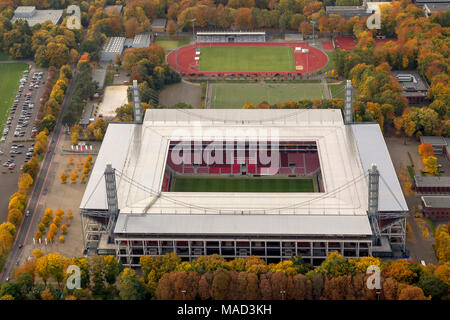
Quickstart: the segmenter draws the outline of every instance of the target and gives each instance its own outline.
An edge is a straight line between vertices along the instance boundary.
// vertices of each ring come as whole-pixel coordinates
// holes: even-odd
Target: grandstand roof
[[[108,162],[117,170],[117,183],[120,214],[131,214],[132,219],[118,220],[116,232],[124,226],[128,229],[135,226],[137,232],[143,228],[139,218],[148,217],[148,225],[157,218],[152,215],[164,215],[167,223],[171,221],[178,222],[180,226],[171,225],[172,230],[180,228],[183,220],[168,217],[188,214],[192,216],[225,215],[230,218],[243,215],[312,216],[334,216],[336,220],[334,234],[344,234],[358,223],[362,231],[370,228],[367,216],[367,183],[365,178],[367,167],[371,157],[378,163],[381,176],[389,183],[394,196],[390,195],[381,187],[380,208],[386,211],[407,210],[400,187],[390,160],[381,159],[389,156],[378,125],[348,126],[344,125],[340,109],[319,110],[244,110],[148,109],[143,125],[115,123],[109,125],[80,207],[84,210],[106,210],[107,206],[103,173]],[[316,141],[325,191],[320,193],[237,193],[164,192],[160,193],[170,141],[203,139],[209,141],[215,138],[222,140],[254,140],[263,133],[269,134],[269,140],[276,139],[283,141]],[[306,229],[315,228],[308,223],[323,220],[312,218],[288,218],[296,220],[294,225],[308,222]],[[209,220],[201,220],[198,231],[209,226]],[[231,230],[238,219],[223,226],[224,231]],[[273,233],[277,233],[277,225],[269,218],[265,218],[269,224],[273,224]],[[361,145],[367,141],[374,152]],[[393,197],[400,198],[400,205],[393,201]],[[370,152],[369,156],[360,156],[366,152]],[[142,217],[134,219],[135,215]]]
[[[201,31],[203,32],[196,32],[197,36],[201,36],[220,35],[264,35],[267,33],[263,31],[259,32],[255,32],[239,31],[232,31],[214,32],[205,32]]]
[[[446,209],[450,208],[450,196],[422,196],[421,198],[424,204],[427,208]]]
[[[450,176],[414,176],[414,179],[417,187],[439,187],[446,188],[450,187]]]

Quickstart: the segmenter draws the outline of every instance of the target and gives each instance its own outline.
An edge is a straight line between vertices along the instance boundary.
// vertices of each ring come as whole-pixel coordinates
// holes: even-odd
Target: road
[[[49,147],[40,169],[39,174],[36,180],[32,195],[26,210],[30,210],[30,217],[24,218],[16,236],[14,243],[4,268],[0,276],[0,283],[5,282],[7,277],[9,277],[12,271],[20,257],[21,251],[18,245],[26,243],[29,236],[33,236],[33,232],[30,233],[35,217],[35,210],[38,206],[42,194],[45,189],[45,184],[52,162],[55,150],[56,147],[63,129],[61,121],[62,117],[67,106],[71,100],[74,88],[73,81],[70,82],[65,99],[63,103],[62,108],[57,120],[57,124],[49,140]],[[76,69],[73,77],[74,78],[76,74]]]

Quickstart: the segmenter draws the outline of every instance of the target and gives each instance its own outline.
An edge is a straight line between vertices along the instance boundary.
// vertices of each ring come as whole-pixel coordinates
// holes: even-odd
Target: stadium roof
[[[390,160],[388,152],[378,125],[344,125],[339,109],[317,110],[246,110],[224,109],[218,110],[174,109],[148,109],[143,125],[115,123],[109,125],[80,206],[81,210],[107,210],[104,174],[106,164],[111,163],[118,173],[116,177],[120,213],[128,218],[120,217],[116,227],[116,232],[125,227],[136,232],[143,228],[140,219],[148,218],[148,225],[155,219],[163,220],[169,224],[172,231],[183,226],[182,220],[177,220],[175,216],[198,216],[198,232],[211,227],[211,218],[199,218],[207,216],[225,216],[234,221],[223,225],[223,233],[232,230],[238,216],[265,216],[276,215],[280,217],[292,216],[296,225],[308,222],[304,228],[305,232],[315,232],[309,223],[324,221],[320,216],[335,217],[334,234],[343,234],[352,230],[354,224],[359,224],[363,233],[370,228],[367,216],[367,187],[366,176],[368,165],[375,161],[379,166],[380,174],[390,185],[390,191],[381,185],[380,210],[387,211],[408,210]],[[316,141],[325,192],[317,193],[238,193],[160,192],[162,184],[168,149],[170,141],[191,140],[255,140],[262,134],[269,134],[269,140],[276,139],[283,141]],[[277,233],[276,218],[264,218],[269,224],[273,224],[273,233]],[[318,233],[323,233],[327,228],[324,224]],[[154,215],[167,217],[155,218]]]
[[[281,219],[279,215],[173,215],[127,214],[120,214],[116,224],[115,233],[140,234],[199,234],[215,234],[223,236],[227,235],[248,236],[261,234],[275,236],[294,236],[298,234],[316,236],[321,235],[366,236],[372,234],[370,226],[367,222],[367,216],[327,216],[283,215]]]
[[[449,10],[450,8],[450,2],[448,3],[427,3],[424,5],[424,9],[428,12],[430,13],[434,13]]]
[[[450,187],[450,176],[416,176],[414,177],[417,188],[418,187]]]
[[[398,179],[383,136],[379,128],[379,124],[355,124],[351,125],[359,152],[359,154],[365,173],[371,168],[372,163],[376,164],[381,177],[379,187],[379,211],[407,211],[408,208]]]

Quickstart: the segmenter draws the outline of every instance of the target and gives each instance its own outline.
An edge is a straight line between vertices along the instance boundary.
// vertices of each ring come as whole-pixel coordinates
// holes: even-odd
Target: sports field
[[[237,177],[221,178],[209,177],[211,178],[197,177],[178,177],[172,185],[171,192],[314,192],[316,190],[313,179],[307,178],[266,178],[262,177],[254,178],[243,178]]]
[[[324,89],[322,84],[242,84],[211,84],[210,96],[209,99],[211,108],[241,108],[245,103],[250,102],[256,105],[263,101],[273,104],[281,102],[286,102],[287,100],[296,101],[307,99],[324,98]]]
[[[19,85],[19,81],[23,75],[23,71],[27,69],[28,65],[21,63],[0,63],[0,128],[2,132],[6,120],[9,114],[9,109],[12,105],[16,96]]]
[[[217,46],[215,47],[202,47],[200,56],[199,71],[204,72],[277,72],[295,71],[295,66],[293,52],[293,48],[285,46]]]

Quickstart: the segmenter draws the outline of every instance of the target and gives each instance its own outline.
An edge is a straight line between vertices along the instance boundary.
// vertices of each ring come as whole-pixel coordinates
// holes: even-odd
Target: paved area
[[[190,105],[194,108],[200,108],[202,103],[201,99],[201,95],[202,91],[200,84],[191,83],[186,81],[183,81],[179,83],[167,86],[160,92],[159,97],[159,105],[171,106],[177,103],[182,102]]]
[[[429,239],[424,239],[422,232],[414,216],[420,202],[420,197],[413,193],[409,193],[404,191],[405,199],[411,212],[406,220],[411,228],[408,234],[406,247],[410,250],[410,259],[419,262],[423,259],[427,264],[431,263],[435,265],[438,263],[432,246],[434,242],[434,238],[430,235]],[[413,164],[416,172],[418,173],[423,168],[423,164],[417,151],[418,141],[410,138],[406,139],[406,144],[404,144],[404,137],[386,137],[385,139],[395,168],[398,176],[405,175],[406,166]],[[407,155],[409,151],[410,156]]]
[[[20,168],[25,162],[26,154],[34,142],[32,135],[32,130],[39,106],[39,101],[44,89],[44,84],[47,78],[47,72],[43,69],[36,69],[32,63],[28,79],[18,100],[18,105],[16,110],[9,115],[11,123],[9,132],[4,143],[0,143],[0,164],[1,162],[0,171],[1,182],[0,185],[0,211],[0,223],[7,221],[8,209],[7,211],[10,196],[17,191],[17,184],[20,173]],[[22,112],[28,112],[28,125],[19,130],[25,133],[23,137],[17,136],[15,138],[14,133],[19,123],[19,118]],[[42,78],[39,82],[39,88],[29,91],[32,76],[34,72],[43,72]],[[33,108],[24,109],[23,105],[25,101],[25,96],[30,91],[31,95],[30,103],[34,104]],[[15,170],[10,170],[3,164],[8,160],[12,160],[15,165]],[[13,144],[24,146],[17,149],[20,154],[11,154],[11,148]],[[7,62],[8,63],[12,61],[2,61],[1,63]]]
[[[62,149],[70,149],[71,141],[69,135],[65,134],[61,138],[59,143],[56,147],[54,158],[52,162],[52,166],[47,178],[47,182],[43,189],[43,193],[36,211],[35,210],[33,221],[30,230],[24,243],[19,260],[21,265],[30,256],[35,248],[41,250],[45,253],[58,252],[67,257],[74,257],[83,255],[83,244],[79,206],[85,190],[88,179],[83,184],[78,177],[75,183],[71,183],[69,178],[65,184],[62,184],[60,178],[61,173],[65,172],[68,177],[75,169],[80,172],[79,177],[81,176],[82,167],[88,155],[71,155],[62,153]],[[57,240],[62,233],[59,229],[53,243],[35,242],[33,240],[34,236],[38,229],[38,226],[47,208],[52,208],[54,215],[57,209],[61,209],[65,211],[63,218],[63,223],[68,225],[68,233],[64,235],[65,239],[64,243],[59,243]],[[67,219],[67,210],[72,210],[73,216],[72,220]],[[93,148],[97,151],[100,147],[100,142],[93,142]],[[72,157],[73,160],[71,165],[68,159]],[[93,156],[93,163],[95,162],[96,156]]]
[[[106,87],[102,103],[98,106],[98,115],[102,114],[106,118],[114,118],[116,114],[115,110],[123,105],[128,103],[127,91],[128,87],[127,85],[115,85]]]

